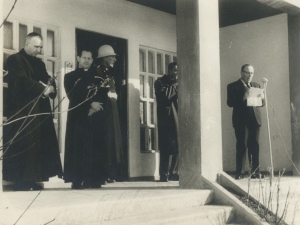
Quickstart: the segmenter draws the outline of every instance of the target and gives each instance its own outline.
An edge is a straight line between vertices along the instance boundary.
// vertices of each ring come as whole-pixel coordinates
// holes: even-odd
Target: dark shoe
[[[26,182],[20,181],[18,182],[17,182],[12,185],[12,189],[15,191],[29,191],[31,188],[30,184],[28,183],[30,182]]]
[[[32,182],[31,185],[31,189],[34,190],[43,190],[44,188],[44,187],[36,183]]]
[[[244,175],[242,174],[237,174],[235,177],[236,180],[240,180],[244,178]]]
[[[175,181],[179,181],[179,175],[177,174],[171,174],[168,179],[169,180]]]
[[[74,189],[80,190],[84,189],[83,185],[80,184],[82,183],[77,183],[73,182],[71,188]]]
[[[105,181],[104,179],[102,182],[101,180],[101,185],[106,185],[107,183],[106,179]]]
[[[168,176],[167,175],[164,175],[160,176],[160,182],[168,182]]]
[[[250,178],[253,179],[257,179],[257,174],[252,174]]]
[[[82,186],[84,187],[82,188],[90,188],[91,186],[91,182],[89,181],[84,181]]]
[[[101,188],[101,184],[100,183],[102,182],[98,181],[95,181],[97,182],[91,182],[90,187],[91,188]]]
[[[108,178],[107,181],[107,183],[115,183],[117,182],[113,179]]]

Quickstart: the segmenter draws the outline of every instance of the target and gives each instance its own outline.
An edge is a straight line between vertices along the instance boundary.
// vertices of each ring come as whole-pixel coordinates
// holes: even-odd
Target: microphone
[[[268,79],[266,78],[262,78],[262,80],[261,80],[264,84],[268,82]]]

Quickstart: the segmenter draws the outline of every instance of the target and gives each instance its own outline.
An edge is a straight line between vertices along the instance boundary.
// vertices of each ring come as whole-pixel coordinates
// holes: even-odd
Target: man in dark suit
[[[233,83],[228,84],[227,89],[227,105],[233,108],[232,120],[235,131],[236,141],[236,175],[235,179],[239,179],[243,178],[242,173],[242,168],[243,158],[245,154],[246,148],[245,140],[246,138],[246,128],[248,131],[247,143],[249,163],[251,167],[251,178],[258,178],[262,175],[259,174],[259,137],[261,124],[261,120],[260,107],[247,106],[247,102],[250,95],[250,87],[260,88],[259,84],[251,82],[254,75],[254,66],[246,64],[241,67],[241,78]],[[262,99],[262,106],[265,104],[264,99],[264,95],[263,92],[260,96]]]

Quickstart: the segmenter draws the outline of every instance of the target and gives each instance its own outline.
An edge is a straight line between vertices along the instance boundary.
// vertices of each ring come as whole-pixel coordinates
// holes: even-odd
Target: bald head
[[[26,38],[26,41],[24,49],[27,54],[31,56],[35,57],[39,54],[40,54],[43,47],[43,39],[41,35],[37,33],[33,32],[29,34],[28,34]]]

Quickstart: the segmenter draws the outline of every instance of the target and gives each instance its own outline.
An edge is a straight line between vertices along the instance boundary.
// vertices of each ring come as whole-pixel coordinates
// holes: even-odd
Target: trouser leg
[[[237,176],[241,174],[242,170],[243,162],[243,158],[245,154],[246,149],[245,142],[245,127],[240,127],[242,128],[235,128],[236,144],[236,174]]]
[[[165,150],[164,152],[161,148],[160,155],[160,165],[159,170],[160,176],[168,175],[169,163],[169,155]]]
[[[178,154],[172,154],[174,155],[170,155],[171,160],[170,158],[170,160],[171,162],[169,166],[169,173],[172,174],[178,174]]]
[[[247,144],[248,148],[248,154],[250,159],[251,156],[251,161],[252,165],[251,166],[252,170],[251,173],[256,172],[254,173],[259,173],[259,140],[260,130],[260,126],[252,128],[248,128],[248,140]]]

